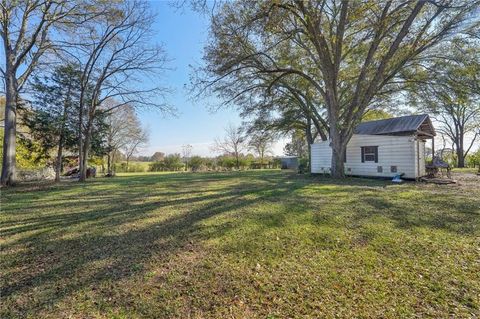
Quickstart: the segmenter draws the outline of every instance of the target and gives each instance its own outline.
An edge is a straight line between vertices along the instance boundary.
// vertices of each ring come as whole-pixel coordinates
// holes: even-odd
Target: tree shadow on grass
[[[1,296],[11,306],[4,309],[4,316],[18,316],[31,315],[82,289],[95,286],[107,281],[117,281],[131,276],[143,271],[142,266],[153,257],[165,261],[185,248],[193,240],[203,240],[213,234],[205,235],[200,221],[257,203],[258,197],[252,195],[263,194],[261,198],[287,196],[295,190],[295,185],[285,186],[285,176],[266,177],[260,174],[250,174],[248,181],[236,181],[219,189],[214,185],[224,180],[229,180],[225,173],[217,180],[213,174],[207,181],[215,186],[212,194],[202,178],[189,179],[183,176],[170,176],[164,181],[167,183],[183,181],[182,187],[187,189],[204,186],[204,191],[180,191],[178,195],[191,195],[184,198],[170,198],[170,192],[161,192],[157,194],[151,190],[148,195],[161,198],[146,202],[136,201],[145,188],[140,188],[135,191],[114,193],[103,200],[98,198],[90,204],[87,195],[82,195],[75,204],[81,208],[73,213],[61,210],[59,215],[51,214],[27,217],[22,220],[27,225],[15,225],[10,221],[7,228],[2,230],[2,236],[16,236],[20,238],[8,241],[2,249],[7,255],[3,262],[4,278]],[[42,290],[41,297],[34,295],[34,300],[22,305],[17,304],[15,300],[35,293]],[[55,203],[48,207],[43,205],[37,206],[32,202],[34,208],[32,212],[48,209],[55,209]],[[163,208],[171,210],[165,218],[159,218]],[[119,181],[119,185],[129,185],[124,181]],[[107,207],[99,210],[94,206]],[[156,183],[154,179],[150,179],[152,184]],[[114,231],[124,226],[121,231]],[[86,194],[94,195],[95,191]]]
[[[390,227],[407,232],[421,228],[428,230],[439,230],[451,233],[452,243],[459,236],[475,238],[480,235],[480,200],[467,200],[455,193],[436,195],[419,187],[414,183],[403,185],[392,184],[388,181],[354,178],[343,180],[334,180],[322,177],[301,177],[295,176],[294,179],[298,179],[300,184],[305,184],[308,188],[295,188],[290,197],[280,199],[284,209],[258,211],[249,215],[254,227],[244,230],[243,235],[223,244],[225,251],[233,253],[246,253],[259,259],[269,254],[277,256],[282,247],[272,237],[272,229],[278,228],[278,238],[290,231],[290,241],[295,242],[295,232],[306,234],[303,226],[316,228],[307,232],[311,238],[311,248],[325,250],[360,246],[364,247],[379,235],[383,237]],[[224,233],[241,227],[241,224],[230,223]],[[298,229],[287,229],[292,225],[299,226]],[[265,234],[270,234],[270,238],[265,240]],[[376,227],[383,231],[378,235]],[[343,241],[337,237],[344,235]]]
[[[392,199],[370,195],[365,195],[360,199],[364,204],[372,208],[366,212],[357,213],[354,218],[361,222],[373,217],[380,216],[386,217],[394,222],[397,227],[401,229],[411,229],[419,227],[424,227],[434,229],[440,229],[461,235],[469,235],[474,236],[480,234],[480,210],[478,205],[478,201],[469,201],[462,198],[458,198],[451,196],[434,196],[423,195],[416,198],[414,203],[408,199]]]
[[[36,193],[33,200],[23,192],[7,194],[11,201],[22,199],[26,203],[5,205],[10,217],[2,227],[2,235],[8,239],[2,249],[6,258],[2,260],[4,274],[1,294],[5,304],[2,317],[32,316],[85,289],[95,289],[103,284],[122,281],[147,272],[146,265],[154,259],[157,265],[166,265],[175,256],[189,249],[192,242],[202,245],[204,241],[234,238],[223,245],[232,255],[246,251],[255,254],[269,254],[266,249],[275,250],[278,243],[261,240],[273,230],[280,232],[291,223],[303,223],[334,228],[336,224],[335,212],[323,210],[325,204],[339,196],[347,197],[352,193],[360,193],[366,189],[387,187],[389,182],[358,179],[343,181],[284,174],[279,172],[244,172],[215,174],[176,174],[128,177],[90,182],[84,186],[68,185]],[[439,214],[429,215],[416,219],[409,209],[409,203],[395,200],[392,190],[392,198],[375,196],[370,193],[351,199],[371,209],[358,210],[353,207],[349,221],[360,226],[368,219],[380,216],[390,219],[401,229],[418,226],[444,229],[456,233],[469,234],[468,229],[458,228],[461,224],[478,226],[479,222],[474,206],[447,199],[430,202],[430,211],[438,211],[448,203],[452,210],[458,210],[458,215],[452,215],[441,223]],[[334,233],[316,236],[320,249],[338,248]],[[22,204],[27,213],[15,222],[14,211]],[[302,216],[311,212],[314,218],[305,220]],[[64,201],[74,202],[72,212]],[[242,228],[247,221],[256,227]],[[312,187],[313,191],[306,196],[305,190]],[[235,237],[229,236],[235,231],[241,232]],[[319,202],[310,201],[316,196],[320,198]],[[18,303],[24,297],[28,302]],[[109,306],[116,307],[112,300]],[[267,207],[259,211],[258,207]]]

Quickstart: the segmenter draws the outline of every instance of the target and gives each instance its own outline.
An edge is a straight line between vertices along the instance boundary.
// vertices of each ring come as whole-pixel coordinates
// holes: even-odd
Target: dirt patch
[[[458,182],[456,183],[460,186],[473,187],[480,187],[480,176],[475,174],[476,173],[468,173],[460,172],[462,173],[453,172],[452,174],[452,178]]]

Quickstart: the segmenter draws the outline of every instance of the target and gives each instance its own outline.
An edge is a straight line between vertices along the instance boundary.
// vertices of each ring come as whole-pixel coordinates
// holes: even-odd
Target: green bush
[[[202,158],[204,165],[207,170],[215,170],[219,167],[218,166],[216,159],[210,158]]]
[[[130,173],[139,172],[145,172],[146,170],[146,166],[139,163],[129,163],[128,166],[128,170],[126,162],[121,162],[123,163],[116,163],[115,166],[115,172],[120,173],[132,172]]]
[[[304,173],[308,173],[310,170],[309,163],[309,159],[307,158],[301,158],[299,159],[298,172],[302,174]]]
[[[472,168],[479,167],[480,169],[480,149],[477,150],[477,151],[466,156],[465,162],[467,163],[467,166]]]
[[[181,158],[179,154],[172,154],[167,156],[161,161],[158,161],[150,164],[148,170],[152,172],[167,171],[179,171],[184,169],[185,164],[181,162]]]
[[[202,157],[198,156],[192,156],[188,162],[188,164],[189,168],[193,171],[198,171],[204,169],[204,160]]]
[[[181,159],[180,154],[171,154],[167,156],[166,156],[163,161],[166,169],[170,171],[176,171],[183,170],[185,164],[183,163]]]
[[[217,162],[218,166],[228,169],[232,169],[236,167],[236,160],[234,157],[228,156],[219,156]]]
[[[44,157],[40,144],[34,140],[30,140],[26,138],[17,138],[16,149],[16,164],[18,169],[31,169],[44,168],[47,164],[47,158]],[[0,168],[1,168],[3,156],[3,145],[0,148]],[[4,133],[4,129],[0,127],[0,139],[3,143]]]
[[[163,161],[156,161],[158,162],[151,163],[148,170],[151,172],[157,172],[164,171],[166,170],[165,165]]]

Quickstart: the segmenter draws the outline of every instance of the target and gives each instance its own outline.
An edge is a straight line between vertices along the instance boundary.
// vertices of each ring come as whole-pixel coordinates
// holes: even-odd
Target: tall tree
[[[271,152],[272,145],[274,140],[272,135],[269,131],[264,130],[260,131],[254,131],[249,138],[248,144],[251,149],[253,149],[260,158],[262,165],[266,155]]]
[[[115,176],[114,165],[117,153],[125,148],[127,144],[131,142],[131,138],[138,133],[138,127],[139,123],[134,108],[129,105],[124,105],[120,107],[115,108],[106,115],[106,119],[107,129],[106,134],[107,156],[107,172],[108,176]],[[119,103],[109,99],[104,102],[101,108],[109,109]]]
[[[225,135],[222,139],[218,138],[214,140],[213,150],[221,153],[230,155],[235,157],[235,165],[238,170],[240,167],[240,157],[241,153],[247,149],[247,137],[243,134],[242,129],[231,124],[225,128]]]
[[[192,145],[188,144],[184,145],[182,145],[182,152],[183,158],[185,162],[185,168],[186,172],[188,170],[189,160],[190,159],[193,147]]]
[[[139,151],[139,150],[147,145],[149,137],[148,131],[142,128],[141,124],[136,117],[129,129],[128,135],[126,137],[124,144],[121,148],[125,156],[126,160],[126,169],[128,172],[128,167],[131,157]]]
[[[6,100],[5,115],[5,132],[3,142],[3,149],[2,172],[0,181],[3,186],[15,184],[16,166],[15,154],[16,150],[16,138],[17,110],[20,99],[20,93],[26,84],[29,77],[39,63],[41,57],[54,46],[49,36],[51,29],[77,13],[78,6],[76,2],[64,0],[35,0],[15,1],[1,0],[0,5],[0,35],[2,39],[2,48],[5,56],[0,72],[4,79]]]
[[[296,156],[302,158],[310,155],[310,147],[307,145],[306,140],[304,136],[304,132],[300,130],[297,131],[292,133],[290,142],[286,143],[284,149],[284,151],[285,155],[290,156]]]
[[[164,69],[166,56],[162,48],[157,45],[153,45],[153,34],[151,30],[155,17],[148,3],[144,1],[121,1],[119,2],[101,2],[96,5],[100,7],[99,12],[105,12],[82,26],[75,35],[69,53],[77,59],[82,68],[80,106],[83,116],[79,118],[79,126],[83,133],[79,143],[80,181],[84,181],[86,177],[86,171],[92,139],[93,124],[97,115],[101,113],[108,113],[114,109],[128,104],[136,108],[141,107],[154,107],[166,112],[173,111],[162,101],[166,90],[158,85],[158,77]],[[100,105],[105,101],[112,98],[119,103],[101,112],[97,112]],[[86,88],[92,87],[91,91]]]
[[[290,134],[300,129],[305,131],[304,137],[309,146],[318,134],[325,141],[329,130],[326,118],[326,112],[323,98],[315,89],[310,82],[300,77],[291,76],[280,78],[273,72],[263,72],[267,67],[261,59],[254,59],[245,65],[234,69],[226,76],[222,76],[223,69],[211,72],[215,67],[214,63],[198,70],[192,74],[192,87],[197,96],[214,93],[220,97],[224,106],[233,105],[241,110],[240,115],[249,122],[250,129],[267,130],[274,134]],[[301,60],[297,49],[290,47],[281,46],[271,50],[270,55],[279,60],[290,59],[294,61]],[[208,47],[208,57],[219,54],[214,47]],[[251,48],[249,44],[245,44],[246,48],[242,48],[241,54],[247,54]],[[215,73],[219,78],[208,79],[210,73]],[[215,59],[216,64],[220,60]],[[214,24],[215,30],[218,25]],[[236,32],[231,30],[227,32]],[[238,59],[242,59],[241,55]]]
[[[455,150],[458,167],[465,167],[465,158],[472,149],[473,145],[480,136],[480,90],[475,89],[475,84],[480,73],[480,47],[478,43],[470,42],[465,38],[460,38],[443,47],[445,54],[435,58],[432,62],[414,70],[418,81],[412,88],[412,104],[417,104],[422,111],[432,113],[440,126],[437,131],[447,137]]]
[[[35,139],[42,142],[44,150],[48,152],[52,148],[56,147],[57,151],[55,163],[55,180],[59,182],[62,166],[63,152],[65,148],[73,149],[78,136],[76,128],[76,124],[78,108],[79,94],[80,73],[77,65],[71,64],[56,66],[51,75],[41,77],[35,76],[31,82],[31,87],[33,91],[34,101],[32,111],[25,115],[24,121]]]
[[[154,162],[161,161],[163,161],[165,157],[165,153],[161,152],[156,152],[151,156],[150,160]]]
[[[238,81],[246,74],[250,74],[252,79],[255,75],[274,74],[275,78],[271,85],[289,78],[301,78],[308,82],[324,100],[332,149],[332,174],[336,177],[344,177],[344,152],[355,127],[370,106],[398,87],[396,82],[401,71],[410,64],[424,58],[427,52],[434,49],[436,45],[462,28],[468,28],[478,22],[477,10],[479,1],[357,1],[340,0],[320,1],[281,1],[266,0],[255,2],[231,2],[221,5],[212,19],[212,40],[206,48],[205,88]]]

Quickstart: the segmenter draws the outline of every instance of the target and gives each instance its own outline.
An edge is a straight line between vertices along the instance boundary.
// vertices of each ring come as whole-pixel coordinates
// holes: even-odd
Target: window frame
[[[361,149],[361,159],[362,163],[369,162],[379,163],[378,162],[378,146],[362,146]],[[371,157],[372,155],[373,157],[373,159],[367,159],[367,156]]]

